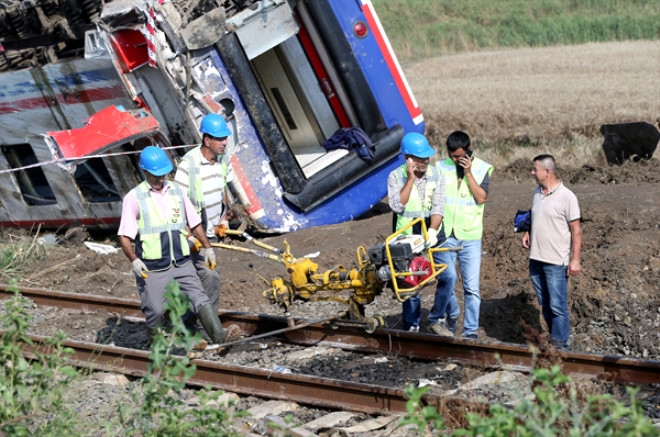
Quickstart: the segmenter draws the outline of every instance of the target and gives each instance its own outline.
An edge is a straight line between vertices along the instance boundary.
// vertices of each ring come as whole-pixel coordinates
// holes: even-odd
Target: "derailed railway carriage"
[[[193,5],[177,1],[116,0],[102,3],[91,0],[37,0],[33,2],[4,2],[0,10],[0,81],[0,225],[60,227],[73,223],[110,227],[118,225],[123,195],[144,178],[137,165],[137,153],[148,144],[169,149],[175,161],[201,139],[197,128],[204,115],[212,112],[224,114],[233,133],[224,158],[229,160],[235,175],[229,186],[238,213],[258,231],[278,233],[350,220],[364,213],[386,195],[386,175],[403,162],[398,149],[404,132],[424,132],[423,118],[369,0],[317,0],[201,1]]]

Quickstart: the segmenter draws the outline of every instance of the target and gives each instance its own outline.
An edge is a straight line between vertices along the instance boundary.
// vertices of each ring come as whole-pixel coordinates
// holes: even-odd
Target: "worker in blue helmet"
[[[188,228],[198,238],[203,247],[200,252],[202,258],[209,265],[215,265],[215,254],[201,224],[201,219],[191,202],[176,182],[166,180],[166,176],[174,170],[168,155],[160,147],[148,146],[141,152],[139,166],[144,172],[145,180],[127,194],[123,199],[121,220],[118,232],[119,241],[124,253],[131,262],[141,300],[141,307],[146,317],[147,333],[149,344],[165,321],[164,312],[166,286],[173,280],[178,282],[181,292],[188,297],[194,310],[212,340],[217,344],[235,340],[242,333],[237,324],[223,329],[197,274],[192,262],[186,235]]]
[[[227,184],[231,178],[230,168],[228,164],[228,159],[223,159],[231,133],[223,116],[215,113],[211,113],[203,117],[199,127],[202,138],[201,144],[188,151],[183,157],[177,168],[175,178],[193,204],[197,212],[201,216],[203,229],[207,238],[211,243],[218,243],[217,229],[221,227],[228,228],[228,201]],[[215,311],[219,310],[220,299],[221,277],[219,270],[208,266],[197,250],[200,241],[189,233],[188,238],[194,263],[206,293]],[[199,328],[193,317],[187,320],[187,326],[191,329]]]
[[[149,174],[158,177],[165,176],[173,170],[173,166],[170,160],[162,149],[154,146],[147,146],[141,153],[139,163],[140,168]]]
[[[397,231],[418,218],[423,217],[426,223],[428,238],[426,243],[427,247],[434,247],[438,245],[438,241],[443,239],[442,224],[444,210],[445,184],[445,179],[435,166],[429,165],[429,159],[436,153],[424,135],[417,133],[406,133],[401,142],[401,151],[405,159],[405,163],[391,172],[388,177],[388,202],[395,215],[394,231]],[[417,294],[403,302],[403,329],[407,331],[418,332],[421,318],[421,296]],[[404,232],[422,235],[421,224],[416,224]],[[442,334],[451,335],[448,330]]]

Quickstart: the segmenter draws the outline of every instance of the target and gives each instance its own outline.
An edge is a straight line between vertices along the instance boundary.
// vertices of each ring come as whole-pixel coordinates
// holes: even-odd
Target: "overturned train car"
[[[238,213],[258,231],[278,233],[347,221],[362,215],[386,195],[386,175],[403,162],[398,150],[401,139],[406,132],[424,132],[423,117],[369,0],[320,0],[200,1],[192,11],[182,1],[149,2],[130,0],[115,0],[103,3],[90,0],[37,0],[33,2],[7,2],[0,6],[0,79],[0,226],[59,226],[73,224],[110,227],[118,225],[123,195],[144,178],[137,165],[137,153],[148,144],[169,149],[175,161],[201,139],[197,129],[202,118],[209,112],[224,114],[233,133],[225,155],[235,175],[229,186]],[[336,147],[342,132],[348,140],[356,127],[367,134],[367,153],[357,153],[351,140]],[[335,149],[324,147],[332,137]]]

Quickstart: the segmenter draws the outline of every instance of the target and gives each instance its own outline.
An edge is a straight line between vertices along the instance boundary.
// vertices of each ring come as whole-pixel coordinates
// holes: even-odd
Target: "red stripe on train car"
[[[29,220],[20,220],[0,221],[0,227],[33,227],[38,224],[46,228],[56,228],[65,227],[73,224],[89,226],[111,226],[109,225],[116,226],[120,224],[120,217],[103,217],[91,218],[76,217],[72,218],[52,219],[45,220],[41,219]]]
[[[233,154],[230,159],[231,166],[235,176],[238,180],[247,198],[249,205],[243,205],[248,214],[252,214],[264,209],[263,208],[249,181],[250,180],[246,174],[237,156]]]
[[[420,124],[422,120],[422,112],[413,96],[412,92],[399,64],[394,55],[390,44],[383,30],[380,22],[375,15],[372,4],[370,0],[362,0],[362,10],[372,31],[374,36],[393,77],[397,87],[415,124]]]
[[[307,31],[302,24],[304,22],[299,18],[300,30],[298,34],[299,39],[317,77],[325,95],[333,110],[342,128],[343,127],[351,127],[351,124],[345,111],[333,87],[330,79],[318,55],[310,37]]]

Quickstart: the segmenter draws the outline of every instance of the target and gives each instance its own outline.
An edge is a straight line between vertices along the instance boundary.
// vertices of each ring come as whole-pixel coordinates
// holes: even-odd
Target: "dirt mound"
[[[658,228],[660,197],[658,188],[657,159],[603,168],[558,169],[562,179],[577,195],[581,206],[583,235],[582,274],[569,282],[569,292],[574,349],[659,358],[658,344],[660,320],[660,232]],[[486,331],[492,330],[493,337],[507,341],[522,342],[521,323],[502,324],[500,320],[521,320],[545,332],[545,326],[540,320],[535,296],[527,275],[527,253],[521,249],[520,235],[511,233],[515,209],[529,209],[533,185],[525,181],[526,195],[519,192],[520,182],[529,172],[530,163],[518,160],[497,173],[505,179],[499,184],[494,180],[490,201],[486,208],[484,245],[486,253],[482,270],[482,296],[492,292],[482,308],[482,323]],[[501,315],[491,318],[485,313],[491,309]]]
[[[588,184],[592,183],[611,184],[630,183],[634,182],[649,183],[660,183],[660,160],[653,158],[652,159],[639,161],[640,162],[626,161],[622,165],[604,166],[596,166],[588,164],[578,168],[558,168],[558,174],[563,181],[568,184]],[[501,169],[497,169],[496,177],[501,177],[507,179],[517,179],[524,180],[529,177],[531,168],[531,162],[526,159],[518,159]]]

